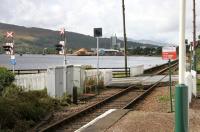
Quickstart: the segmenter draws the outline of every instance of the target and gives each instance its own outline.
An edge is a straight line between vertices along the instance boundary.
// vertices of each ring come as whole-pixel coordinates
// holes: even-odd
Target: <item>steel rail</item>
[[[67,117],[61,120],[57,121],[57,122],[46,127],[38,131],[42,132],[53,131],[54,131],[59,128],[63,128],[61,127],[79,118],[85,116],[83,115],[87,114],[91,112],[91,113],[98,109],[98,110],[102,111],[101,110],[100,106],[101,108],[104,105],[109,103],[110,101],[112,104],[112,100],[113,100],[126,94],[135,88],[135,85],[132,85],[122,91],[119,92],[110,97],[109,97],[86,108],[80,111],[70,115]],[[133,99],[120,109],[130,109],[133,105],[137,103],[143,99],[149,94],[153,91],[153,89],[168,75],[166,75],[163,77],[158,81],[152,85],[146,90],[143,90],[142,94],[138,95],[137,97]],[[159,70],[162,72],[163,72],[163,70]],[[98,112],[96,115],[98,116]],[[123,101],[119,102],[120,103]],[[166,71],[166,68],[165,69]]]

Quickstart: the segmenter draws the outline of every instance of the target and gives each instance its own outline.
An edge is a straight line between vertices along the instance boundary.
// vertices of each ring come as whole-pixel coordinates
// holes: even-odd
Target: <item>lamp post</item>
[[[122,0],[122,7],[123,21],[123,26],[124,40],[124,49],[125,63],[125,70],[126,78],[128,76],[127,69],[127,44],[126,31],[126,27],[125,23],[126,25],[125,20],[125,7],[124,0]]]
[[[175,132],[187,132],[188,130],[188,88],[185,84],[185,79],[186,63],[186,59],[185,40],[185,19],[186,13],[185,15],[186,9],[186,0],[180,0],[180,8],[179,29],[179,83],[180,84],[176,85],[175,98]]]

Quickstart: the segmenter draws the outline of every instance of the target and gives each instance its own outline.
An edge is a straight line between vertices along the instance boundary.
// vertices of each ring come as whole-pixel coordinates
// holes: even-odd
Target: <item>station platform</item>
[[[150,85],[155,83],[162,79],[163,77],[166,77],[161,81],[162,82],[168,82],[169,80],[169,76],[161,75],[156,75],[152,76],[146,75],[148,76],[139,76],[135,77],[119,78],[113,78],[111,84],[108,85],[108,87],[127,87],[131,85],[135,84]],[[178,81],[178,75],[172,75],[172,79],[173,83],[174,81]]]
[[[173,132],[175,127],[174,117],[174,113],[170,113],[152,112],[137,111],[127,110],[121,110],[123,109],[117,110],[113,110],[113,109],[106,112],[107,114],[104,113],[102,117],[102,115],[98,117],[75,132],[103,132],[101,131],[108,132],[158,132],[165,131],[168,132]],[[200,119],[200,111],[198,110],[194,110],[190,109],[189,112],[189,130],[195,132],[200,130],[200,123],[199,125]]]

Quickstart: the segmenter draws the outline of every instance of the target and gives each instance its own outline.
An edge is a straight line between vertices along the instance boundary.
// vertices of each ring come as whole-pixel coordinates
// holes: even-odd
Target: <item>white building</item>
[[[120,49],[120,43],[117,42],[117,38],[116,33],[114,37],[113,35],[111,38],[111,48],[114,49]]]

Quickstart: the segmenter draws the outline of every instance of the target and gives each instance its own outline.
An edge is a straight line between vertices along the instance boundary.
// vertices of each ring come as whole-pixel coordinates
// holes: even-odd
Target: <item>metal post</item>
[[[190,72],[193,68],[192,69],[193,66],[193,58],[192,60],[193,54],[193,47],[191,42],[190,47]]]
[[[13,47],[13,51],[11,55],[11,56],[14,55],[15,57],[15,49],[14,40],[14,36],[12,39]],[[15,74],[15,64],[13,64],[13,74]],[[15,58],[14,57],[14,59],[15,59]]]
[[[171,108],[171,112],[173,112],[172,98],[172,90],[171,85],[172,87],[171,80],[171,61],[170,58],[168,63],[169,65],[169,79],[170,93],[170,100]]]
[[[176,85],[176,89],[175,94],[176,92],[175,99],[175,132],[188,132],[188,88],[185,84],[184,80],[185,80],[186,63],[186,59],[185,40],[185,24],[186,0],[180,0],[180,8],[179,29],[179,83],[180,84]]]
[[[67,65],[66,54],[66,33],[64,29],[64,65]]]
[[[179,31],[179,84],[184,84],[185,73],[186,69],[186,57],[185,42],[185,11],[186,5],[185,0],[180,0],[181,4],[180,11],[180,18],[179,22],[180,20]]]
[[[13,65],[13,69],[12,70],[14,75],[15,71],[15,65]]]
[[[97,54],[97,85],[95,91],[98,95],[99,80],[99,37],[97,37],[97,52],[96,50]]]
[[[124,0],[122,0],[122,5],[123,19],[123,26],[124,40],[124,48],[125,62],[125,70],[126,78],[128,76],[127,69],[127,44],[126,31],[126,27],[125,23],[126,25],[125,20],[125,7]]]

